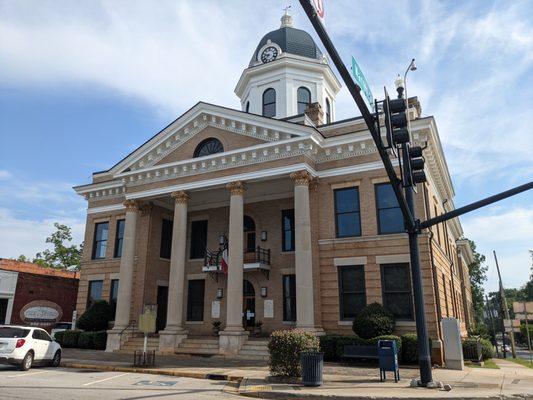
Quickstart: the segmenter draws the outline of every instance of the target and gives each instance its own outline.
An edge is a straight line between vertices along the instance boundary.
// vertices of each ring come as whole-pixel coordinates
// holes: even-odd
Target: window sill
[[[282,324],[288,326],[296,326],[296,321],[283,321]]]
[[[168,258],[159,257],[160,261],[171,262],[169,261],[172,259]]]
[[[339,320],[338,323],[339,326],[352,326],[353,324],[353,320]]]
[[[204,321],[186,321],[185,324],[188,325],[200,325],[204,324]]]

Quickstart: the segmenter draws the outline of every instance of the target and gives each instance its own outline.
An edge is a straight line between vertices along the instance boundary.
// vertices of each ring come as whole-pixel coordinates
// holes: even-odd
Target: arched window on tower
[[[303,114],[305,111],[307,107],[311,102],[311,94],[309,90],[305,87],[299,87],[297,93],[297,102],[298,114]]]
[[[247,113],[249,113],[250,106],[250,102],[248,100],[246,104],[245,111]]]
[[[269,88],[264,91],[263,96],[263,110],[262,115],[266,117],[275,117],[276,113],[276,92],[273,88]]]
[[[330,102],[328,98],[326,98],[326,123],[330,123],[331,121],[331,107]]]
[[[208,138],[199,143],[194,152],[193,158],[205,156],[212,154],[223,152],[224,150],[222,143],[218,139],[214,138]]]

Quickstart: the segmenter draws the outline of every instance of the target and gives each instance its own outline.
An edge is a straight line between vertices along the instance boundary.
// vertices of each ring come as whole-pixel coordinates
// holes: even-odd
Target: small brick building
[[[16,324],[40,326],[48,330],[52,328],[56,322],[64,321],[71,322],[72,314],[75,309],[79,282],[79,272],[73,272],[42,267],[36,264],[0,258],[0,324]]]

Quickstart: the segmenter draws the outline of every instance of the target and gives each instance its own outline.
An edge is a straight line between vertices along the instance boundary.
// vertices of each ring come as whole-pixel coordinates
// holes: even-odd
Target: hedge
[[[389,335],[393,333],[395,326],[395,321],[394,316],[379,303],[372,303],[363,308],[359,313],[357,313],[353,322],[352,329],[356,335],[367,340],[378,336]]]
[[[81,332],[79,336],[78,345],[79,348],[90,349],[94,349],[94,333],[92,332]]]
[[[301,375],[300,360],[300,354],[305,351],[319,351],[320,345],[318,338],[311,333],[295,329],[296,330],[287,330],[275,331],[271,334],[268,346],[270,357],[270,371],[273,376],[298,377]]]
[[[334,334],[324,335],[319,337],[321,351],[324,352],[324,359],[327,361],[335,361],[340,360],[344,350],[344,346],[353,344],[358,345],[365,344],[365,340],[356,335],[346,336]]]
[[[66,331],[59,331],[61,332],[56,332],[54,335],[54,340],[58,343],[63,346],[64,336],[64,332]]]
[[[69,348],[80,348],[101,350],[105,350],[107,339],[107,331],[89,332],[85,332],[74,330],[67,330],[65,331],[57,332],[55,335],[55,339],[62,347]]]
[[[482,354],[483,360],[489,359],[494,357],[495,353],[494,348],[490,341],[485,339],[481,339],[482,350]],[[477,342],[475,338],[468,338],[463,341],[462,345],[463,349],[463,353],[468,353],[474,351],[477,347]]]
[[[62,337],[62,341],[57,340],[61,345],[62,346],[68,348],[73,348],[78,347],[79,336],[80,336],[81,331],[77,330],[68,330],[61,332],[63,333]],[[57,333],[56,336],[57,338]]]
[[[93,332],[94,338],[93,343],[94,341],[94,349],[99,350],[105,350],[107,341],[107,332],[105,331],[99,331],[97,332]]]
[[[402,362],[406,364],[414,364],[418,363],[418,341],[416,333],[408,333],[401,336],[402,342]],[[430,337],[429,342],[429,347],[431,353],[432,341]]]

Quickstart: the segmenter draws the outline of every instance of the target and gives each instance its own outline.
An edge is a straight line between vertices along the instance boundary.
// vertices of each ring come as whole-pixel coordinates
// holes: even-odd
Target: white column
[[[242,328],[243,294],[243,197],[245,189],[244,183],[237,181],[226,185],[231,194],[230,205],[228,249],[227,299],[226,303],[227,309],[226,326],[224,331],[220,332],[220,339],[219,344],[221,353],[226,354],[233,354],[237,353],[246,339],[248,333]]]
[[[176,346],[186,337],[187,333],[183,328],[183,307],[186,253],[187,225],[187,212],[189,196],[184,191],[174,192],[170,196],[175,200],[171,252],[171,256],[169,278],[168,301],[167,312],[167,320],[165,329],[159,333],[160,340],[159,351],[173,351]]]
[[[310,211],[309,196],[309,184],[311,177],[307,171],[299,171],[291,174],[291,177],[294,181],[295,236],[295,257],[296,303],[297,327],[302,329],[311,330],[315,330],[314,317],[313,280],[312,250],[311,241]]]
[[[120,262],[119,283],[116,311],[115,324],[113,329],[108,332],[106,351],[111,351],[120,349],[122,331],[129,325],[132,293],[133,274],[135,261],[135,248],[137,224],[139,211],[138,203],[129,199],[124,204],[126,208],[126,213],[122,253]]]

